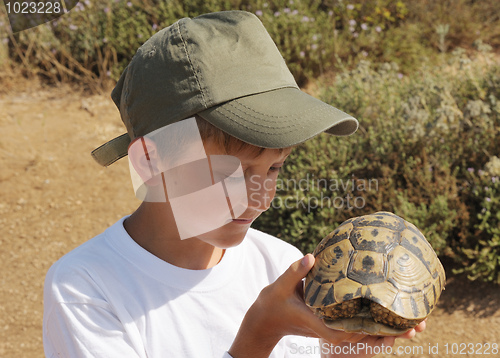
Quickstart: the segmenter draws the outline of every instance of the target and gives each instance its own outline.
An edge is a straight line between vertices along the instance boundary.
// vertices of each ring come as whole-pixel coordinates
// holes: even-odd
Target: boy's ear
[[[156,145],[152,140],[146,137],[138,137],[131,142],[128,149],[128,156],[136,172],[141,178],[143,182],[150,186],[154,186],[161,183],[160,159]]]

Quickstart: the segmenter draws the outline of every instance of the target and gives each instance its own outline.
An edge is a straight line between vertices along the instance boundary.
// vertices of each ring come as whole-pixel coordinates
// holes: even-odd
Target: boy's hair
[[[218,148],[222,150],[220,154],[236,156],[243,151],[255,158],[259,157],[265,150],[271,150],[276,151],[280,154],[289,152],[294,147],[268,149],[263,147],[259,147],[245,142],[229,134],[213,125],[202,117],[198,115],[193,115],[195,122],[200,136],[194,135],[193,127],[188,125],[170,125],[146,135],[155,145],[157,154],[161,164],[157,169],[161,172],[160,168],[172,168],[182,164],[185,160],[186,148],[195,148],[197,139],[201,139],[206,151],[207,142],[213,144]],[[186,121],[194,119],[191,116],[190,119],[185,119]]]
[[[261,155],[267,148],[258,147],[245,142],[227,133],[216,127],[198,115],[194,115],[203,142],[210,141],[217,145],[219,148],[223,148],[226,154],[236,154],[245,150],[250,152],[257,157]],[[287,150],[291,150],[294,146],[286,148],[278,148],[273,150],[278,150],[280,154]]]

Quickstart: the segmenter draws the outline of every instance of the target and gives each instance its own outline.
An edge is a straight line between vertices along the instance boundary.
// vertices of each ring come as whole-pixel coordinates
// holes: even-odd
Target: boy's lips
[[[255,220],[253,219],[249,219],[239,218],[237,219],[233,219],[232,221],[233,223],[244,224],[250,224]]]

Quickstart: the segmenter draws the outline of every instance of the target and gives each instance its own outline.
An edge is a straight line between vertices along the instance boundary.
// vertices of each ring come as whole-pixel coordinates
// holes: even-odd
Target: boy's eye
[[[281,170],[282,166],[273,166],[271,167],[270,167],[269,171],[274,172],[279,172]]]

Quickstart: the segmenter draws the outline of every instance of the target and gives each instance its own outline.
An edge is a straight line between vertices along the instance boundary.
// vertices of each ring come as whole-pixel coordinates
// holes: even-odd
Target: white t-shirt
[[[296,248],[276,238],[251,228],[242,243],[236,247],[227,249],[221,261],[212,268],[204,270],[189,270],[174,266],[160,259],[139,246],[123,228],[124,217],[104,232],[64,256],[51,267],[46,276],[44,291],[44,311],[43,336],[45,353],[48,358],[57,357],[150,358],[191,357],[196,358],[223,357],[233,341],[244,315],[264,287],[271,283],[302,255]],[[318,339],[290,336],[286,336],[278,343],[270,357],[319,357],[319,354],[302,354],[302,352],[318,352]]]

